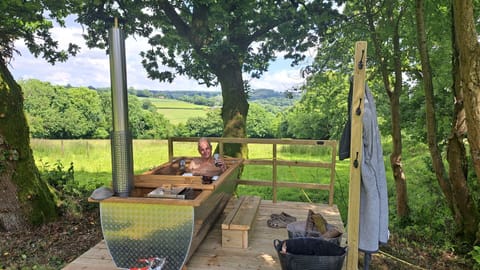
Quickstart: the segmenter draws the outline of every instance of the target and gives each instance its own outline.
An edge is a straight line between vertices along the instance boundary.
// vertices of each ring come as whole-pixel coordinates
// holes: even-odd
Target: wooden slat
[[[162,181],[162,183],[157,183],[159,182],[153,183],[148,183],[144,182],[138,183],[135,184],[135,188],[145,188],[154,189],[161,186],[165,184],[169,184],[175,187],[187,187],[195,189],[212,190],[216,187],[215,186],[211,184],[205,184],[197,183],[189,184],[183,183],[179,183],[175,181]]]
[[[277,187],[283,187],[312,189],[324,190],[328,190],[332,187],[328,184],[304,183],[290,182],[277,182]],[[237,181],[239,185],[240,184],[255,186],[272,186],[272,182],[268,181],[260,180],[246,180],[242,179]]]
[[[213,144],[213,142],[224,143],[237,143],[260,144],[283,144],[314,145],[320,145],[331,146],[336,145],[336,141],[332,140],[318,140],[296,139],[290,139],[286,138],[280,139],[271,139],[251,138],[217,137],[209,137],[209,139]],[[199,138],[193,137],[171,137],[168,141],[177,142],[197,142]]]
[[[177,205],[200,206],[203,201],[205,201],[212,192],[211,190],[204,190],[193,200],[183,200],[164,198],[160,198],[138,197],[126,197],[126,198],[114,196],[103,200],[103,202],[127,203],[153,204]],[[96,202],[94,201],[89,199],[90,202]]]
[[[235,206],[234,207],[230,212],[223,222],[222,225],[222,229],[230,229],[230,225],[235,216],[239,210],[241,205],[246,197],[242,196],[235,202]]]
[[[279,166],[288,166],[309,167],[326,168],[330,168],[334,167],[334,164],[329,162],[311,161],[298,161],[280,160],[276,160],[276,164]],[[242,162],[246,165],[271,165],[275,162],[269,159],[249,159]]]
[[[260,204],[260,197],[256,196],[246,196],[242,203],[239,210],[233,219],[230,225],[230,230],[249,230],[257,214],[258,209]]]
[[[156,188],[163,184],[169,184],[177,186],[196,186],[195,188],[209,189],[213,189],[213,186],[209,185],[205,186],[202,186],[201,176],[180,176],[158,175],[145,175],[135,175],[134,178],[135,187],[148,188]]]

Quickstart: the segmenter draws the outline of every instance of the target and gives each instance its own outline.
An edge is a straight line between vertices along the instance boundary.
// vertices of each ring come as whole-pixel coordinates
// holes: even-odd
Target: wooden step
[[[242,196],[237,201],[234,207],[227,216],[222,224],[222,246],[225,247],[248,248],[249,231],[251,231],[257,214],[261,199],[259,196]]]

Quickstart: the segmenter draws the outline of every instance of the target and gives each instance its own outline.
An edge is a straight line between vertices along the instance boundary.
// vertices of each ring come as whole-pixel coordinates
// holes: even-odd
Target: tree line
[[[112,128],[111,91],[105,88],[78,87],[54,85],[35,79],[18,81],[23,90],[25,112],[29,126],[31,138],[58,139],[108,139]],[[206,116],[192,117],[185,122],[177,125],[172,124],[163,114],[159,113],[150,98],[165,96],[164,92],[156,93],[144,99],[145,90],[128,89],[129,130],[134,139],[165,139],[171,136],[190,137],[213,136],[218,137],[222,135],[222,121],[220,115],[221,99],[218,103],[218,95],[206,94],[191,91],[167,96],[174,97],[180,100],[209,107]],[[263,90],[252,93],[251,111],[247,122],[247,135],[252,138],[270,138],[287,137],[316,139],[323,138],[329,138],[328,126],[333,126],[324,121],[319,122],[325,124],[325,128],[315,129],[319,126],[317,117],[328,119],[327,115],[311,114],[309,118],[300,117],[297,108],[298,94],[293,98],[287,98],[284,94]]]

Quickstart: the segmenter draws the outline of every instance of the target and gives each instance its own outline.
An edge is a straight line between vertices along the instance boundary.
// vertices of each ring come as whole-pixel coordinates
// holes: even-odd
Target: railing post
[[[272,196],[273,194],[273,202],[276,203],[277,199],[277,145],[278,144],[274,143],[271,145],[273,146],[272,153],[272,171],[273,188],[272,192],[273,190]]]
[[[332,149],[331,167],[330,170],[330,181],[329,200],[329,206],[332,206],[334,201],[334,194],[335,176],[336,170],[335,172],[336,164],[336,154],[337,145],[336,141],[333,141],[332,144],[333,144]]]
[[[173,159],[173,154],[174,156],[173,149],[173,140],[175,139],[171,138],[168,138],[168,151],[169,161],[171,162]]]

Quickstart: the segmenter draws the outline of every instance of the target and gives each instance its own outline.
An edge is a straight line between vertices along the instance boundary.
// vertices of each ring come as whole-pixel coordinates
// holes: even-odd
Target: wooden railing
[[[252,159],[244,157],[243,165],[267,165],[272,166],[272,179],[258,180],[238,179],[238,184],[256,186],[270,186],[272,189],[272,201],[277,202],[277,189],[281,187],[321,190],[329,191],[328,204],[333,206],[334,195],[335,173],[335,169],[337,149],[337,141],[333,140],[308,140],[286,139],[267,139],[245,138],[234,138],[210,137],[208,138],[212,143],[217,143],[219,153],[223,156],[224,150],[224,144],[232,143],[249,144],[260,144],[272,146],[272,153],[270,158]],[[320,178],[318,183],[311,183],[284,181],[280,180],[278,174],[278,166],[311,167],[323,168],[329,171],[329,184],[324,184],[320,183]],[[308,161],[286,160],[279,159],[278,151],[278,147],[285,145],[302,145],[320,147],[329,149],[331,155],[328,161]],[[189,137],[173,137],[168,140],[169,161],[174,160],[174,142],[197,142],[199,138]]]

